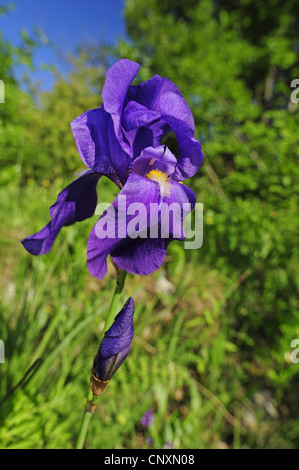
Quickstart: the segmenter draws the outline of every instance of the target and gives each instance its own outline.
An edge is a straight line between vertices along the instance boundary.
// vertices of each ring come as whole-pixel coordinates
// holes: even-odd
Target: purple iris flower
[[[154,419],[154,414],[152,410],[150,408],[149,410],[145,412],[143,416],[141,417],[140,421],[143,427],[145,428],[149,428],[152,426]]]
[[[145,82],[138,85],[131,84],[139,69],[139,64],[126,59],[117,61],[108,71],[102,93],[103,103],[101,107],[86,112],[70,123],[80,157],[89,170],[69,185],[59,194],[56,202],[50,209],[51,220],[41,231],[22,240],[24,246],[32,255],[41,255],[49,252],[61,228],[90,217],[94,214],[97,203],[97,194],[96,189],[99,178],[104,175],[113,181],[121,190],[112,205],[118,211],[120,198],[126,195],[126,207],[135,202],[142,203],[148,210],[152,202],[159,206],[163,202],[169,206],[174,202],[181,207],[188,203],[192,211],[196,201],[194,193],[186,186],[180,183],[195,174],[202,161],[202,152],[200,143],[194,138],[194,120],[190,109],[176,85],[169,80],[156,75]],[[95,226],[90,235],[87,246],[87,265],[90,272],[94,277],[103,278],[107,272],[106,258],[110,255],[118,267],[131,273],[144,275],[150,274],[162,265],[168,245],[173,239],[184,239],[182,224],[186,211],[175,222],[180,230],[171,229],[168,236],[130,238],[129,233],[111,238],[99,238]],[[163,140],[172,131],[177,139],[178,153],[176,158],[167,147],[162,145]],[[161,226],[161,215],[156,215],[155,223]],[[144,222],[152,223],[147,213]]]
[[[93,364],[93,375],[102,382],[108,382],[124,361],[129,352],[134,333],[133,321],[134,309],[134,300],[130,297],[125,304],[122,309],[115,318],[114,322],[110,328],[105,332],[104,337],[101,342]]]

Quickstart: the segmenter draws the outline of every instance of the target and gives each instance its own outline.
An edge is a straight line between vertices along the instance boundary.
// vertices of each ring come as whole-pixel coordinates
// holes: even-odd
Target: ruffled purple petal
[[[159,107],[156,107],[155,103],[158,100],[162,85],[162,78],[158,75],[156,75],[151,78],[140,84],[136,85],[131,85],[128,89],[126,100],[126,104],[131,101],[134,101],[140,104],[146,108],[155,111],[160,112]]]
[[[161,116],[169,116],[173,119],[178,120],[180,124],[186,126],[191,135],[193,135],[195,128],[194,119],[191,111],[189,106],[183,97],[175,93],[167,91],[169,92],[162,93],[160,97],[159,104]]]
[[[161,115],[157,112],[149,109],[139,103],[134,101],[130,101],[125,108],[123,114],[123,120],[122,120],[124,128],[127,131],[147,125],[151,125],[156,121],[160,119]]]
[[[202,162],[203,158],[202,148],[200,142],[193,137],[190,137],[183,133],[176,127],[175,133],[177,138],[178,146],[178,153],[176,170],[172,176],[176,181],[182,181],[195,175],[199,168]]]
[[[182,181],[194,175],[198,170],[202,162],[203,157],[201,145],[194,137],[194,122],[192,114],[186,101],[179,95],[171,92],[167,92],[162,95],[160,99],[161,113],[161,122],[165,122],[173,131],[176,137],[178,145],[177,166],[176,171],[172,177],[178,181]]]
[[[171,116],[184,122],[194,135],[195,126],[194,119],[190,108],[176,85],[167,78],[162,78],[158,75],[155,75],[154,77],[138,85],[133,85],[128,89],[127,100],[129,104],[131,100],[138,103],[145,108],[153,111],[161,115],[165,114]]]
[[[173,131],[177,139],[179,148],[177,169],[175,173],[175,179],[179,180],[183,180],[194,175],[198,169],[202,161],[202,152],[200,143],[194,137],[195,124],[191,110],[178,88],[168,79],[156,75],[142,84],[136,85],[131,85],[128,91],[126,99],[127,104],[124,111],[123,118],[123,123],[127,138],[131,146],[130,153],[134,160],[141,154],[142,150],[149,146],[158,146],[166,135]]]
[[[86,219],[92,216],[95,211],[97,203],[97,197],[96,186],[101,174],[93,171],[89,171],[81,176],[69,185],[58,195],[56,203],[50,207],[51,221],[40,231],[22,240],[21,242],[27,251],[34,255],[39,255],[46,254],[50,251],[57,236],[63,226],[67,226]]]
[[[122,148],[115,134],[113,122],[111,117],[102,107],[85,112],[71,123],[71,126],[79,154],[86,166],[107,176],[115,182],[120,187],[125,183],[131,164],[131,158]]]
[[[102,381],[110,380],[111,378],[124,361],[127,356],[130,349],[134,333],[133,319],[134,311],[134,300],[130,297],[127,301],[122,309],[115,318],[114,322],[110,328],[105,333],[103,340],[102,340],[93,364],[93,372],[96,378]]]
[[[119,268],[133,274],[145,275],[149,275],[159,269],[163,263],[167,252],[167,247],[171,240],[165,240],[161,238],[148,238],[144,239],[138,238],[134,240],[130,239],[126,239],[126,243],[119,245],[110,255]]]

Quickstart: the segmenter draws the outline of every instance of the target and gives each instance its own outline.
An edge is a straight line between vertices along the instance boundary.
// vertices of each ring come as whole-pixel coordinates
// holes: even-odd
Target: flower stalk
[[[120,299],[124,286],[127,274],[127,272],[122,270],[117,269],[117,273],[116,286],[114,292],[106,320],[102,336],[103,339],[105,333],[110,327],[111,326],[118,311]]]
[[[97,398],[104,392],[108,385],[109,381],[101,381],[95,377],[92,370],[85,409],[80,428],[76,444],[76,449],[82,449],[84,448],[92,416],[95,410]],[[117,314],[119,308],[120,298],[123,291],[127,273],[126,271],[118,270],[117,273],[116,285],[106,320],[101,340],[112,324]]]

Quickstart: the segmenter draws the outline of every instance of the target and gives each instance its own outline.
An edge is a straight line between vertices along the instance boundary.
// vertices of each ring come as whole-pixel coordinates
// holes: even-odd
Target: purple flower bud
[[[93,371],[92,382],[94,386],[97,383],[108,383],[111,378],[121,365],[123,363],[129,352],[134,333],[133,321],[134,307],[134,300],[130,297],[127,301],[122,309],[115,318],[114,322],[110,328],[105,333],[104,337],[101,342],[93,364]],[[91,385],[93,393],[95,388]],[[105,389],[107,385],[103,388]]]

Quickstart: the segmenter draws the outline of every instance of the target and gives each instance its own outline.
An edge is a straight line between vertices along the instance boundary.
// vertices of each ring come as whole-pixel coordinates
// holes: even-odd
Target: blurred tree
[[[20,44],[16,46],[5,39],[2,32],[0,30],[0,79],[3,80],[5,87],[5,103],[0,104],[0,157],[1,179],[0,184],[4,185],[8,182],[16,179],[21,183],[22,175],[24,168],[25,149],[27,144],[27,131],[31,127],[36,111],[36,107],[33,97],[24,91],[16,79],[15,74],[16,67],[24,67],[31,70],[33,69],[32,57],[36,48],[46,41],[41,31],[37,28],[30,34],[23,29],[20,33]],[[9,4],[5,6],[0,6],[0,15],[7,14],[13,7]]]
[[[248,87],[254,91],[256,99],[265,109],[284,108],[289,107],[289,87],[293,77],[297,77],[299,72],[299,10],[298,3],[294,0],[283,1],[279,0],[269,0],[265,2],[250,2],[246,0],[227,0],[218,2],[219,8],[224,9],[234,18],[234,22],[240,25],[240,33],[243,38],[255,47],[259,52],[251,67],[244,71],[245,76]]]
[[[30,101],[30,97],[21,91],[13,75],[13,67],[19,55],[19,50],[14,47],[5,40],[0,31],[0,77],[3,81],[5,86],[5,103],[0,104],[0,167],[3,168],[5,166],[7,170],[7,176],[11,171],[11,165],[15,165],[18,161],[19,157],[19,150],[22,145],[26,131],[26,125],[29,121],[32,110]],[[3,178],[0,184],[5,184],[5,177]]]
[[[29,71],[34,69],[32,58],[36,48],[48,44],[48,40],[39,28],[35,28],[31,34],[24,29],[20,33],[20,45],[16,46],[7,41],[0,32],[0,79],[5,83],[5,104],[0,104],[0,165],[2,176],[0,184],[4,185],[9,181],[17,180],[19,185],[35,180],[49,186],[51,181],[59,176],[74,178],[74,174],[80,163],[70,126],[70,122],[88,109],[100,106],[101,92],[107,66],[104,48],[92,46],[85,47],[79,46],[76,52],[66,58],[72,69],[66,76],[62,76],[56,68],[51,69],[56,78],[53,89],[46,92],[40,92],[30,78],[30,73],[25,76],[26,85],[18,83],[15,77],[16,67],[25,66]],[[10,7],[1,6],[0,14],[8,14]],[[29,92],[23,91],[29,84]]]
[[[67,76],[63,76],[56,70],[56,81],[52,90],[38,94],[40,106],[27,133],[27,148],[25,154],[26,162],[26,178],[34,178],[38,180],[44,180],[48,183],[59,176],[72,178],[81,161],[78,155],[70,126],[70,122],[85,111],[100,106],[101,102],[101,90],[104,80],[106,68],[105,64],[101,63],[93,57],[93,52],[89,49],[80,48],[77,54],[69,57],[69,62],[73,67]],[[39,156],[35,162],[31,160],[32,150],[38,145]]]
[[[249,192],[264,198],[269,196],[269,182],[281,184],[283,175],[288,174],[291,179],[289,185],[293,189],[295,184],[293,168],[296,174],[299,149],[297,136],[298,120],[297,106],[290,101],[292,78],[299,77],[298,47],[299,43],[297,3],[292,0],[284,2],[276,0],[256,3],[245,0],[238,2],[231,1],[193,0],[186,1],[127,0],[125,14],[131,42],[121,42],[119,49],[122,57],[129,57],[141,63],[140,79],[144,80],[156,73],[168,77],[178,85],[192,108],[197,126],[197,135],[204,145],[206,170],[213,181],[223,181],[227,195],[244,195]],[[279,199],[290,194],[285,187],[282,194],[277,195]],[[215,171],[210,167],[211,160]]]

